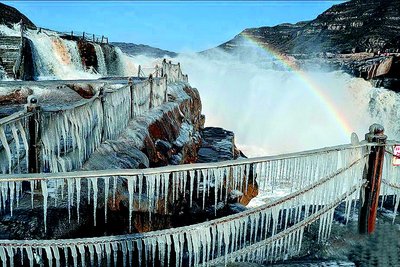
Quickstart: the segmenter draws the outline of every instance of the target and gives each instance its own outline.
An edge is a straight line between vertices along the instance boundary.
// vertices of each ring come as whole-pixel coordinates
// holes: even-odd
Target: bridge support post
[[[149,104],[149,108],[150,110],[153,106],[153,77],[150,73],[149,77],[150,89]]]
[[[382,173],[384,158],[385,146],[381,146],[386,143],[387,136],[384,133],[384,127],[378,124],[374,124],[370,126],[369,131],[365,136],[366,141],[369,142],[377,143],[377,146],[372,146],[368,161],[368,165],[364,172],[364,176],[368,183],[361,193],[361,197],[360,198],[362,202],[360,206],[358,227],[359,225],[359,233],[363,234],[367,233],[370,234],[374,232],[375,228],[377,211],[382,177]]]
[[[164,91],[164,102],[165,104],[168,100],[167,90],[168,86],[168,79],[167,74],[164,74],[164,77],[163,77],[165,81],[164,82],[165,86]]]
[[[28,156],[29,160],[28,173],[40,173],[40,115],[40,106],[36,104],[39,103],[38,102],[36,97],[30,96],[32,97],[28,97],[28,103],[26,107],[27,112],[31,112],[34,114],[29,117],[28,121],[29,133],[29,149]]]
[[[106,93],[103,86],[99,90],[99,96],[101,103],[101,108],[103,112],[103,116],[102,121],[103,119],[102,127],[102,131],[101,142],[104,142],[106,139],[106,124],[105,107],[105,95]]]
[[[133,78],[131,77],[128,78],[128,83],[130,90],[130,115],[132,119],[133,115],[134,100],[133,83]]]

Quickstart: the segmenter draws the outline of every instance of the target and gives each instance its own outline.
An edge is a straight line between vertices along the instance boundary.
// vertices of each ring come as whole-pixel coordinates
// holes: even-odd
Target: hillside
[[[10,6],[0,3],[0,15],[1,13],[0,20],[0,24],[11,25],[17,23],[19,23],[21,19],[22,19],[25,25],[30,28],[36,28],[36,27],[26,16],[21,13],[16,9]]]
[[[141,55],[145,55],[151,57],[160,58],[165,56],[172,57],[176,57],[177,53],[149,46],[148,45],[138,44],[119,42],[114,42],[110,44],[117,46],[125,53],[134,56]]]
[[[235,48],[243,46],[243,40],[250,38],[285,53],[293,54],[322,52],[347,53],[361,51],[372,51],[397,50],[400,46],[400,0],[354,0],[333,6],[313,20],[306,22],[300,22],[296,24],[282,24],[272,27],[250,28],[246,29],[229,41],[219,46],[220,48],[230,51]]]

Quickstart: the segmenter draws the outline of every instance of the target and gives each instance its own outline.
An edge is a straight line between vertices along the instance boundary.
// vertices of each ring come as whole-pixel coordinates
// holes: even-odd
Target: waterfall
[[[5,80],[7,77],[7,75],[2,66],[0,66],[0,80]]]
[[[176,60],[181,63],[184,72],[188,74],[191,85],[199,89],[203,105],[203,112],[206,117],[206,126],[220,126],[234,132],[238,147],[249,157],[299,151],[346,143],[350,143],[350,132],[355,132],[362,140],[371,123],[380,123],[385,127],[385,131],[390,139],[400,139],[400,126],[397,122],[400,118],[400,95],[392,91],[381,88],[374,88],[369,82],[362,79],[353,77],[340,71],[332,72],[312,71],[299,74],[293,71],[265,68],[238,60],[228,55],[222,55],[220,58],[181,54]],[[349,126],[344,128],[343,122]],[[140,57],[135,60],[140,63]]]
[[[39,80],[54,79],[92,79],[100,77],[97,74],[91,73],[84,69],[76,42],[65,40],[55,35],[50,35],[43,33],[28,32],[27,36],[33,43],[32,52],[34,64],[35,78]]]
[[[125,54],[121,51],[119,47],[116,47],[115,50],[117,55],[118,65],[118,73],[123,76],[137,76],[137,68],[133,58]]]
[[[104,54],[100,45],[95,43],[94,45],[97,59],[98,67],[98,71],[103,77],[107,76],[107,67],[105,62],[105,58]]]

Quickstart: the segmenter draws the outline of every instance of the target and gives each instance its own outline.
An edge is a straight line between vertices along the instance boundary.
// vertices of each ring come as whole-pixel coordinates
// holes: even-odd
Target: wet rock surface
[[[237,159],[240,156],[245,156],[236,148],[234,138],[234,133],[218,127],[207,127],[199,131],[202,139],[202,144],[198,152],[198,158],[197,162],[199,163],[214,162]]]

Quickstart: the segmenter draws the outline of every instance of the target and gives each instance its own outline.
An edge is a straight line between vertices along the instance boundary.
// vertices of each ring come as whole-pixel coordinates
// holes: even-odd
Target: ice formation
[[[101,264],[103,259],[115,266],[141,264],[137,261],[157,262],[166,267],[173,263],[177,266],[195,266],[202,264],[226,263],[232,261],[247,261],[263,263],[293,256],[300,252],[304,229],[314,221],[319,221],[319,239],[324,240],[329,236],[335,207],[343,201],[350,202],[357,198],[362,184],[362,175],[367,159],[364,147],[332,150],[325,153],[315,153],[325,157],[321,160],[312,153],[290,157],[264,158],[223,163],[201,164],[190,166],[176,166],[142,170],[142,174],[123,176],[128,182],[130,215],[132,215],[133,194],[146,192],[147,198],[142,199],[154,210],[168,198],[176,198],[178,194],[191,194],[190,199],[196,198],[198,185],[200,185],[200,197],[210,194],[208,184],[213,183],[215,187],[215,198],[222,199],[219,189],[230,182],[229,187],[243,189],[250,181],[247,176],[257,176],[257,181],[279,185],[283,183],[292,183],[300,177],[302,182],[296,182],[296,189],[289,195],[265,205],[236,214],[199,224],[145,233],[119,236],[64,240],[41,241],[37,240],[11,241],[2,241],[0,258],[5,262],[18,252],[23,252],[30,263],[34,261],[31,250],[50,261],[55,261],[58,266],[65,264],[65,258],[56,255],[71,255],[74,266],[88,264]],[[97,206],[97,178],[90,178],[93,190],[91,192],[94,206]],[[68,196],[74,194],[75,189],[79,195],[79,188],[74,180],[67,185]],[[47,200],[46,181],[42,181],[42,195]],[[170,187],[175,189],[175,195],[169,197]],[[253,166],[260,163],[263,168]],[[109,176],[103,178],[107,184]],[[290,175],[283,170],[291,170]],[[273,179],[268,175],[278,175]],[[329,169],[320,168],[321,164]],[[136,255],[145,255],[144,259]]]
[[[383,169],[381,189],[380,190],[380,195],[383,196],[382,206],[387,196],[393,196],[393,201],[394,207],[393,211],[394,215],[393,218],[393,222],[395,221],[400,201],[400,167],[393,164],[394,153],[393,155],[394,146],[390,145],[386,147],[387,151],[385,152],[385,156]]]
[[[200,264],[226,263],[232,261],[248,261],[264,263],[294,256],[301,250],[302,237],[306,227],[317,221],[319,225],[318,237],[321,242],[330,236],[334,208],[344,200],[346,203],[346,212],[348,216],[353,201],[357,199],[362,183],[362,176],[368,152],[364,146],[347,146],[342,146],[286,155],[204,164],[172,166],[152,169],[121,171],[114,175],[112,171],[94,176],[65,177],[49,176],[30,183],[32,189],[40,185],[43,202],[44,230],[46,228],[48,205],[57,205],[57,199],[66,197],[69,218],[79,217],[83,184],[87,189],[87,200],[93,207],[93,220],[96,225],[98,206],[107,206],[110,195],[115,196],[118,182],[127,182],[129,209],[129,229],[133,218],[135,195],[139,196],[139,204],[148,207],[149,213],[169,213],[169,203],[185,197],[191,207],[196,200],[205,208],[205,201],[212,198],[216,210],[219,203],[226,203],[229,191],[245,192],[251,183],[257,183],[261,189],[277,190],[282,187],[290,187],[290,194],[269,203],[240,213],[194,225],[138,234],[65,240],[1,240],[0,255],[3,265],[13,262],[17,255],[31,266],[45,259],[50,265],[54,262],[57,266],[66,265],[69,258],[74,266],[89,264],[138,265],[151,262],[166,266],[196,266]],[[188,79],[181,74],[180,66],[163,63],[163,71],[167,78],[148,79],[110,91],[63,110],[43,109],[42,150],[44,172],[66,172],[81,167],[84,161],[104,139],[117,137],[130,118],[141,115],[151,108],[166,102],[166,82]],[[23,120],[18,120],[9,126],[2,125],[0,129],[2,173],[12,173],[14,165],[19,165],[23,156],[28,154],[27,136],[22,126]],[[11,212],[21,193],[21,181],[4,181],[0,183],[0,207]],[[99,182],[104,182],[104,198],[99,197]],[[385,172],[393,172],[387,165]],[[107,207],[104,212],[107,219]],[[76,215],[71,211],[76,208]]]
[[[12,120],[9,122],[0,125],[0,170],[2,174],[11,173],[20,173],[24,171],[28,168],[28,148],[29,150],[28,141],[29,138],[25,129],[27,129],[26,125],[27,121],[25,117],[20,120]],[[22,115],[18,113],[14,115],[16,116]]]

